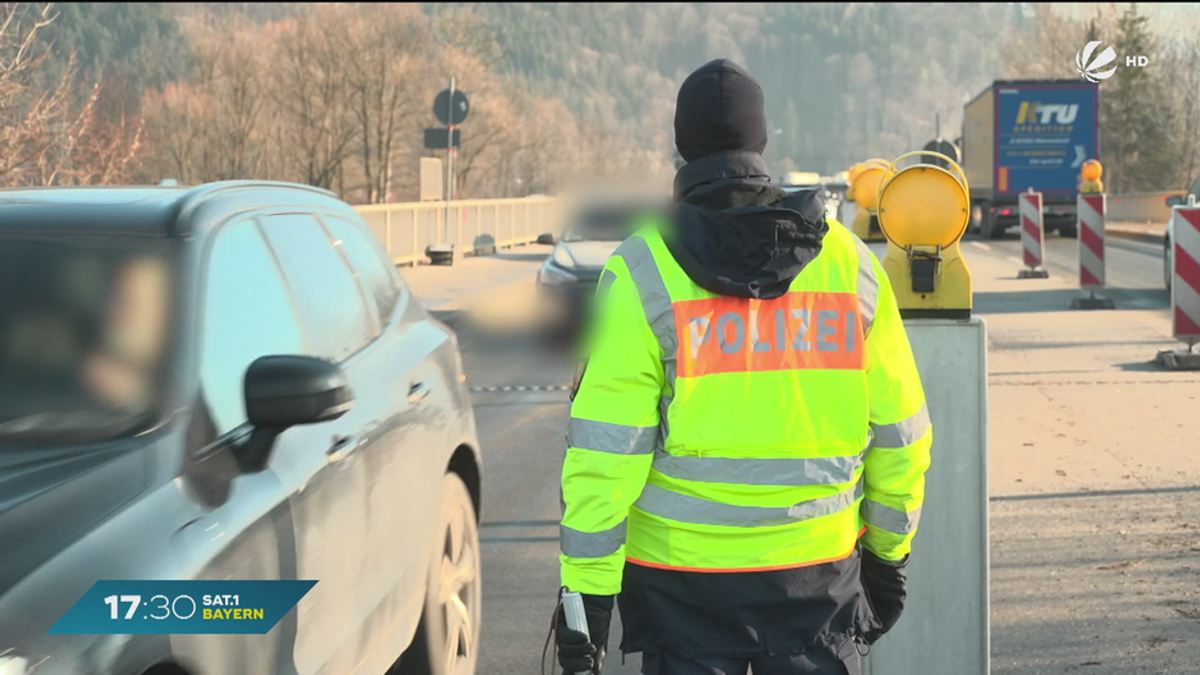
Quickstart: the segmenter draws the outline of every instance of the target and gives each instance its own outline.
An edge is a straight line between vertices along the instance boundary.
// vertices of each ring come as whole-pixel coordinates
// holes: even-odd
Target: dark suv
[[[326,191],[288,184],[233,182],[194,187],[0,190],[0,673],[220,674],[292,673],[474,672],[479,641],[481,591],[478,529],[481,457],[456,336],[421,309],[371,230],[352,208]],[[294,610],[266,635],[47,635],[47,630],[98,580],[318,580]]]

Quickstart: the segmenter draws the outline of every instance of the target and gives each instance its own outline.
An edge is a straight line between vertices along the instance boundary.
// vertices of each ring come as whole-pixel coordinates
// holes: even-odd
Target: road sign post
[[[447,102],[447,128],[446,197],[445,201],[446,213],[444,224],[444,242],[449,243],[451,203],[453,192],[453,133],[454,129],[452,104],[454,96],[455,84],[455,77],[450,78],[449,95]]]
[[[1019,271],[1018,278],[1022,279],[1035,278],[1048,278],[1048,272],[1044,267],[1045,251],[1044,240],[1043,195],[1030,187],[1029,191],[1020,195],[1018,212],[1021,226],[1021,236],[1024,264],[1028,267]]]
[[[1171,370],[1200,370],[1200,353],[1193,348],[1200,342],[1200,205],[1195,204],[1195,196],[1189,195],[1187,206],[1181,205],[1172,207],[1172,273],[1171,296],[1172,336],[1188,345],[1186,350],[1170,350],[1159,352],[1157,359],[1158,363]]]
[[[1097,291],[1103,288],[1106,282],[1105,265],[1105,230],[1106,194],[1080,194],[1077,199],[1078,239],[1080,286],[1089,296],[1073,299],[1072,309],[1111,309],[1115,307],[1111,299],[1097,295]]]
[[[438,94],[433,105],[434,113],[438,120],[446,126],[444,133],[439,130],[426,130],[425,148],[440,149],[444,147],[446,151],[445,204],[441,242],[426,248],[426,254],[434,264],[453,265],[454,247],[451,243],[451,225],[454,176],[453,171],[454,152],[461,142],[461,133],[455,128],[465,120],[469,111],[469,102],[465,94],[456,88],[456,81],[453,75],[450,79],[449,88]]]

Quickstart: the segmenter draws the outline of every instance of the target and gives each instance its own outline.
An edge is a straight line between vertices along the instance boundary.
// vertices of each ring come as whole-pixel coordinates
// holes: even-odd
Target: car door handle
[[[416,404],[424,401],[431,391],[431,387],[427,384],[423,382],[416,382],[411,385],[408,396],[409,402]]]
[[[327,452],[327,461],[330,463],[336,463],[344,460],[350,456],[361,444],[361,439],[357,436],[346,436],[336,440],[332,446]]]

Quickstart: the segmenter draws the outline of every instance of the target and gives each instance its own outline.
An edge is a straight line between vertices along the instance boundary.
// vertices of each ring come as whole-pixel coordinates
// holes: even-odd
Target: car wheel
[[[1064,225],[1059,228],[1058,232],[1060,236],[1070,238],[1077,238],[1078,234],[1077,225]]]
[[[477,668],[482,612],[480,543],[475,509],[466,485],[458,475],[449,472],[442,480],[442,499],[437,529],[437,539],[431,558],[424,610],[420,626],[412,644],[393,672],[397,675],[472,675]]]
[[[1164,241],[1163,264],[1163,271],[1165,288],[1169,291],[1171,290],[1173,275],[1173,266],[1172,255],[1173,251],[1170,239],[1167,237]]]

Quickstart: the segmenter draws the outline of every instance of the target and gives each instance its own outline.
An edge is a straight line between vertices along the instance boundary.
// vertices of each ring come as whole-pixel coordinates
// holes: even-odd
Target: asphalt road
[[[1106,293],[1116,301],[1123,300],[1133,304],[1118,304],[1140,309],[1167,309],[1170,300],[1164,284],[1161,245],[1138,240],[1110,236],[1106,243]],[[969,235],[962,244],[969,263],[972,256],[982,254],[992,260],[1002,260],[1011,264],[1014,276],[1024,266],[1021,260],[1022,250],[1019,238],[1014,233],[1000,240],[988,241]],[[1052,275],[1078,281],[1078,241],[1073,238],[1066,238],[1051,234],[1046,239],[1046,268]],[[994,310],[986,303],[978,309],[985,314]],[[872,245],[878,255],[885,248],[881,245]]]
[[[460,337],[485,457],[483,524],[484,615],[480,675],[528,675],[537,673],[558,589],[557,522],[559,511],[558,484],[569,405],[567,392],[575,367],[570,354],[557,353],[540,346],[518,320],[532,307],[533,276],[537,261],[524,259],[512,263],[529,266],[529,294],[515,293],[502,313],[509,320],[503,329],[473,321],[462,314],[451,321]],[[1019,241],[1014,237],[999,241],[966,241],[963,246],[977,278],[976,310],[982,314],[1004,314],[1031,311],[1031,304],[1068,304],[1078,292],[1065,288],[1025,292],[1015,279],[1019,264]],[[1161,250],[1152,244],[1114,238],[1109,240],[1109,293],[1121,308],[1166,315],[1169,300],[1162,283]],[[1047,266],[1054,277],[1074,278],[1077,241],[1053,236],[1047,240]],[[604,672],[610,675],[637,674],[640,657],[632,656],[621,666],[619,619],[614,626],[610,649],[615,653]],[[1015,661],[1008,671],[998,662],[992,672],[1067,672],[1056,668],[1026,668],[1035,661]],[[994,625],[994,652],[1020,651],[1020,644],[1007,642]],[[1049,626],[1033,622],[1025,635],[1045,634]],[[1055,652],[1051,649],[1035,657],[1054,666]],[[993,536],[1017,536],[1001,528],[993,529]],[[1009,591],[997,595],[993,590],[993,610]],[[871,247],[882,256],[885,246],[874,243]],[[1049,504],[1038,502],[1029,508],[1045,509]],[[1068,669],[1080,666],[1080,661],[1074,658]],[[1097,629],[1096,639],[1110,638]],[[993,425],[1006,423],[993,415]],[[547,655],[547,673],[554,671]]]

